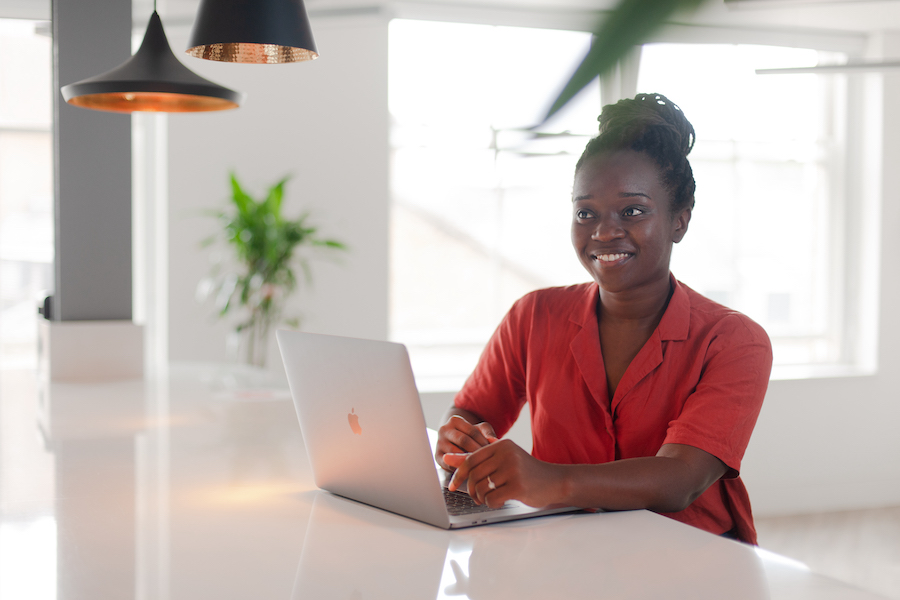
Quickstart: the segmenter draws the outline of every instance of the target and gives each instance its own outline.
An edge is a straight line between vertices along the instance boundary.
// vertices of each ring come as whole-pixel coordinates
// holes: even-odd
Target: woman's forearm
[[[600,508],[607,510],[647,509],[659,512],[675,512],[685,509],[722,474],[716,469],[709,473],[675,457],[665,456],[626,459],[597,465],[554,465],[559,469],[560,483],[560,503],[577,506]]]

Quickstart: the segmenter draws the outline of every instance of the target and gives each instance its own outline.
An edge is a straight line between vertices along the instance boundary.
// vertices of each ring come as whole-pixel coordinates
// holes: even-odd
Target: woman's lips
[[[605,264],[608,264],[617,262],[633,256],[633,253],[622,252],[617,253],[606,253],[600,254],[596,253],[591,255],[593,259]]]

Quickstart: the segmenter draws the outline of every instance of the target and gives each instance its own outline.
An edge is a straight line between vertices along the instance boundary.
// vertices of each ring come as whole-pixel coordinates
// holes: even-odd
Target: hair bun
[[[686,158],[695,144],[695,131],[679,106],[662,94],[656,93],[640,93],[632,99],[623,99],[614,104],[606,105],[598,118],[600,135],[619,129],[625,138],[637,139],[648,127],[666,132],[669,144],[678,150]]]

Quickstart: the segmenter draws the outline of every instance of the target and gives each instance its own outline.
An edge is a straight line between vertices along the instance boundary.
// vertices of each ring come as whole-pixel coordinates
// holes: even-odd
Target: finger
[[[485,476],[477,486],[478,494],[477,501],[482,504],[486,504],[491,508],[500,508],[508,501],[515,497],[515,489],[507,478],[507,474],[502,469],[498,469]],[[470,479],[479,477],[474,470],[470,474]]]
[[[507,499],[506,496],[508,491],[505,487],[502,476],[499,472],[495,472],[485,477],[475,485],[473,496],[479,504],[488,504],[490,507],[495,508],[503,505]]]
[[[488,490],[483,497],[485,503],[492,508],[497,508],[502,506],[507,500],[506,496],[507,490],[503,489],[505,485],[499,472],[495,472],[487,477],[486,480]]]
[[[450,452],[467,453],[474,452],[485,445],[481,444],[466,433],[455,429],[451,429],[446,432],[445,439],[450,446]]]
[[[476,425],[476,427],[484,437],[487,443],[493,443],[498,440],[498,438],[493,428],[488,422],[483,422]]]
[[[472,480],[471,477],[472,470],[482,462],[483,458],[479,456],[480,452],[460,454],[452,454],[445,455],[449,464],[456,469],[448,487],[451,491],[455,491],[461,487],[465,486],[467,493],[476,498],[470,486],[478,479]]]
[[[444,458],[445,462],[450,466],[457,469],[463,464],[468,454],[462,453],[445,453]]]
[[[448,456],[452,462],[456,464],[456,470],[448,488],[454,491],[465,482],[469,480],[468,488],[469,494],[474,496],[472,488],[473,481],[470,476],[473,470],[481,465],[493,456],[493,452],[491,446],[486,446],[474,452],[466,454],[449,454],[445,455],[445,460]],[[482,471],[486,473],[491,471],[485,471],[482,467]],[[477,477],[474,481],[478,481]]]
[[[487,423],[483,423],[476,425],[470,423],[460,416],[454,415],[448,420],[447,424],[468,437],[475,445],[473,448],[468,442],[464,442],[466,445],[460,448],[466,451],[471,452],[490,443],[486,431],[493,436],[493,428]]]
[[[467,481],[469,470],[466,460],[469,454],[448,453],[444,455],[444,461],[455,471],[448,484],[449,491],[456,491]]]
[[[468,493],[480,503],[484,503],[486,495],[496,490],[497,486],[497,482],[493,479],[487,479],[496,474],[497,465],[496,461],[488,460],[492,457],[493,453],[488,452],[487,448],[475,454],[469,456],[465,462],[468,470],[468,484],[467,489]]]
[[[491,475],[481,478],[476,481],[474,471],[470,476],[469,482],[470,488],[470,494],[478,503],[483,504],[487,502],[488,495],[494,493],[497,488],[496,482],[493,481]]]
[[[443,458],[448,454],[440,452],[437,452],[435,456],[436,461],[439,466],[444,470],[451,473],[456,470],[453,466],[448,464]]]
[[[451,454],[456,453],[467,454],[468,452],[452,442],[443,435],[438,440],[435,449],[435,456],[440,461],[445,454]]]
[[[453,417],[438,429],[438,440],[435,450],[435,454],[438,461],[443,467],[442,456],[446,453],[467,453],[478,449],[482,446],[470,437],[467,432],[475,428],[461,417]]]

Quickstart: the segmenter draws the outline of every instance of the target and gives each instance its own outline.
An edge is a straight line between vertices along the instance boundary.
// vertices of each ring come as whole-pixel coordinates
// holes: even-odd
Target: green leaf
[[[334,240],[324,240],[316,239],[311,242],[314,246],[333,248],[336,249],[346,250],[347,246],[341,242]]]
[[[677,12],[694,10],[707,0],[621,0],[615,9],[594,30],[594,43],[553,103],[548,112],[541,122],[545,122],[560,110],[582,90],[595,79],[610,72],[621,59],[625,57],[632,48],[645,42]]]
[[[232,200],[241,215],[246,214],[254,202],[252,198],[244,192],[233,171],[230,175],[232,190]]]
[[[272,215],[277,221],[281,221],[281,209],[285,185],[289,179],[289,177],[285,177],[269,189],[264,205],[267,213]]]

